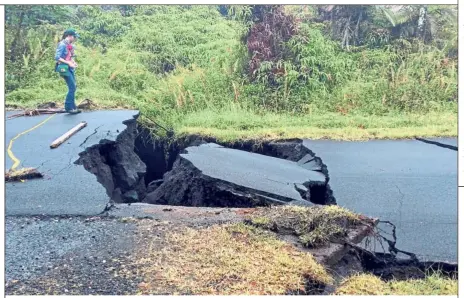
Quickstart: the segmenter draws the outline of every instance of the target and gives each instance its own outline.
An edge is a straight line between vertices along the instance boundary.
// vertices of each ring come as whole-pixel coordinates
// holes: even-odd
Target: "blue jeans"
[[[74,71],[73,73],[72,71],[70,76],[64,77],[66,83],[68,87],[68,92],[66,96],[65,103],[65,109],[66,111],[76,109],[75,98],[75,94],[77,86],[76,85],[76,81]]]

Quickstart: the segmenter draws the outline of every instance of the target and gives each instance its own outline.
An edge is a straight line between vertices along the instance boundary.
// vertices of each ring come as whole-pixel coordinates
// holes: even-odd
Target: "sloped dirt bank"
[[[253,231],[248,219],[261,208],[220,208],[167,206],[137,203],[130,206],[124,204],[110,212],[110,216],[88,217],[50,217],[46,218],[6,217],[7,230],[7,256],[8,264],[16,262],[17,266],[7,268],[6,293],[10,295],[133,295],[147,294],[156,295],[193,294],[187,291],[176,291],[175,286],[192,284],[195,290],[216,285],[220,287],[240,283],[240,274],[230,274],[250,265],[248,273],[258,272],[257,277],[263,287],[268,288],[266,283],[274,285],[287,283],[288,279],[280,280],[282,274],[271,274],[276,280],[263,279],[261,272],[273,272],[278,266],[287,278],[289,271],[313,271],[299,263],[289,268],[280,264],[301,255],[301,250],[311,253],[335,281],[331,284],[314,282],[314,278],[303,276],[305,283],[303,288],[274,294],[297,294],[301,295],[320,294],[333,294],[343,279],[353,274],[372,272],[365,268],[359,252],[341,244],[342,240],[354,243],[373,229],[369,225],[352,227],[349,233],[336,238],[328,244],[308,251],[297,238],[289,234],[287,230],[277,229],[250,239],[248,231]],[[31,277],[20,277],[29,274],[31,269],[42,263],[45,258],[45,267],[39,270]],[[266,244],[276,243],[275,239],[285,241],[287,245],[277,245],[268,250]],[[230,230],[228,234],[211,232],[226,231],[228,225],[242,228]],[[32,238],[37,244],[27,246],[26,250],[17,248],[31,242]],[[230,242],[225,242],[219,236],[229,235]],[[132,207],[138,207],[141,216],[136,216]],[[269,256],[275,256],[278,248],[280,257],[269,260]],[[274,239],[269,242],[263,235],[272,235]],[[240,285],[250,285],[254,278]],[[218,279],[208,273],[216,271]],[[240,249],[242,253],[238,257],[235,248]],[[244,261],[242,256],[247,257],[251,262]],[[258,248],[251,244],[262,244]],[[341,251],[347,252],[342,258]],[[227,262],[222,263],[218,258]],[[83,241],[76,241],[76,237]],[[197,279],[194,283],[192,277]]]

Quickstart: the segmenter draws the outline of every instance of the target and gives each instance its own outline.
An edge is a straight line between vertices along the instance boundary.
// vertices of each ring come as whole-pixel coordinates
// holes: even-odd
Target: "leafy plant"
[[[34,6],[29,14],[24,6],[7,6],[5,39],[7,52],[5,76],[6,100],[8,104],[32,106],[40,102],[51,101],[63,102],[66,86],[53,70],[53,54],[64,29],[71,25],[79,30],[81,36],[77,44],[77,59],[78,97],[88,97],[106,107],[128,107],[140,109],[148,117],[169,121],[206,111],[219,114],[233,110],[244,115],[286,114],[303,117],[316,114],[361,115],[368,117],[396,113],[423,113],[440,111],[455,112],[457,107],[457,32],[449,6],[427,5],[427,20],[435,20],[432,40],[396,34],[397,26],[410,26],[397,15],[394,26],[384,11],[392,7],[368,6],[329,6],[235,5],[222,7],[199,5],[188,6],[140,5],[133,6],[107,5],[99,6],[76,5],[72,6]],[[350,36],[344,37],[345,27]],[[412,18],[412,25],[418,20]]]

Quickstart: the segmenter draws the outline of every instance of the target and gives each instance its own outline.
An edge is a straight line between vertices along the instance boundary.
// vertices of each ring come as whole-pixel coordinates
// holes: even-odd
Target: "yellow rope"
[[[13,143],[13,142],[21,136],[39,127],[45,123],[57,114],[54,114],[49,117],[35,126],[25,131],[20,133],[10,140],[9,145],[7,151],[8,155],[14,163],[10,170],[13,170],[18,167],[21,161],[15,157],[12,151],[11,150]]]

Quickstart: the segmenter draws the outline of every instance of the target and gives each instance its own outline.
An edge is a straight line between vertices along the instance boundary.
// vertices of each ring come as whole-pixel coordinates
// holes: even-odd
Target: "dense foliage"
[[[378,115],[392,112],[457,110],[457,26],[456,7],[433,5],[411,6],[308,6],[201,6],[192,5],[164,6],[160,5],[38,6],[6,6],[6,99],[8,104],[29,105],[47,101],[63,101],[66,86],[53,70],[54,66],[53,56],[56,44],[65,28],[71,26],[77,28],[81,35],[77,48],[77,63],[78,99],[89,98],[103,105],[113,107],[134,107],[142,109],[146,115],[163,116],[207,109],[218,110],[232,107],[262,112],[270,111],[303,114],[317,112],[358,113]]]

